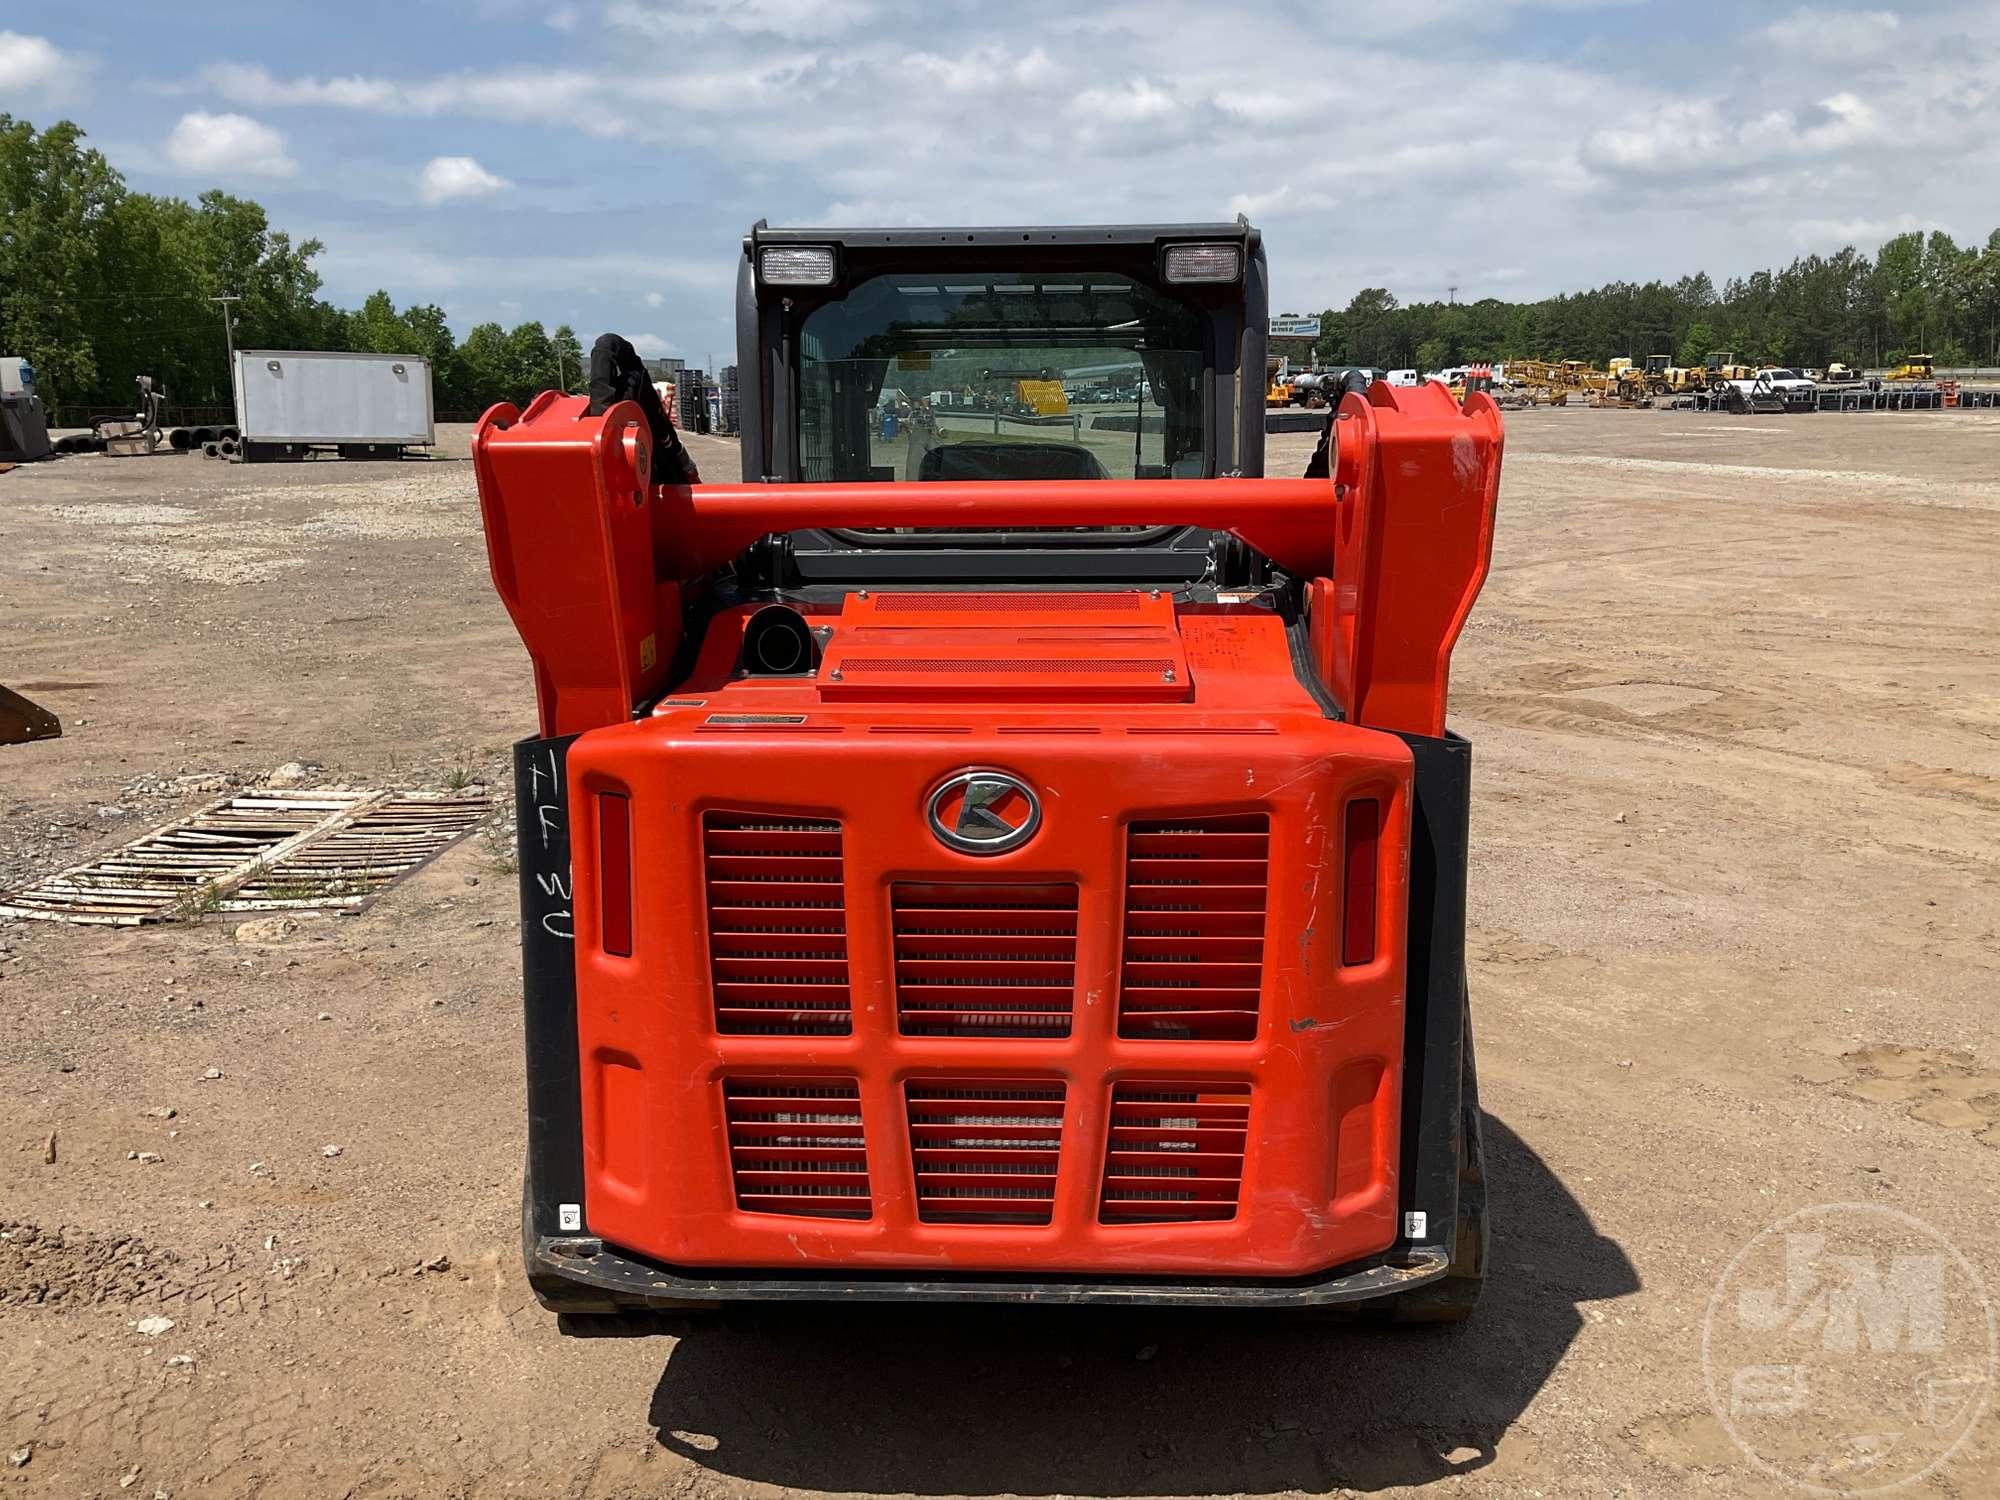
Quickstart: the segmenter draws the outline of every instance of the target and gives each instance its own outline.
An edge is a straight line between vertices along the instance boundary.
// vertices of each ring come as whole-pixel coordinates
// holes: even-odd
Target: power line
[[[120,292],[69,296],[62,300],[73,303],[117,301],[193,301],[202,300],[202,294],[195,292],[171,293],[149,293]]]
[[[234,383],[235,354],[233,343],[233,327],[231,317],[231,306],[244,300],[237,294],[220,294],[207,300],[220,304],[222,312],[232,391]]]

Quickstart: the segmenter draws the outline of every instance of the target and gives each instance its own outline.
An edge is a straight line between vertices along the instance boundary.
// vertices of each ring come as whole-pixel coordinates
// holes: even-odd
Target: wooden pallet
[[[360,909],[391,884],[428,861],[477,826],[491,807],[487,797],[418,796],[387,791],[295,793],[263,790],[230,796],[131,841],[119,849],[55,873],[20,891],[0,897],[0,916],[83,924],[133,926],[221,913]]]

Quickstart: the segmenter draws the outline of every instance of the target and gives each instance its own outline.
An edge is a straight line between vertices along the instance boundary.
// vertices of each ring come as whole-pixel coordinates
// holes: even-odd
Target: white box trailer
[[[235,407],[245,460],[301,458],[314,448],[335,447],[346,457],[392,458],[408,447],[429,447],[436,441],[430,361],[420,356],[320,351],[238,350],[233,375]]]

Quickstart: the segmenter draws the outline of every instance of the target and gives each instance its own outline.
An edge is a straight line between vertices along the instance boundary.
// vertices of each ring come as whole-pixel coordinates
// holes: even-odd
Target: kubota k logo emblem
[[[987,770],[966,770],[949,777],[932,792],[928,805],[928,820],[936,837],[948,846],[969,854],[994,855],[1019,847],[1036,834],[1042,817],[1039,799],[1023,780],[1003,772]]]

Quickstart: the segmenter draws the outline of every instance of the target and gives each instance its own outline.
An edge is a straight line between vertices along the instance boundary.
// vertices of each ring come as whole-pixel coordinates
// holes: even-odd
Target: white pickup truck
[[[1758,407],[1812,410],[1817,404],[1817,383],[1795,368],[1771,367],[1760,370],[1753,378],[1734,380],[1722,383],[1727,389],[1739,393],[1747,404]]]

